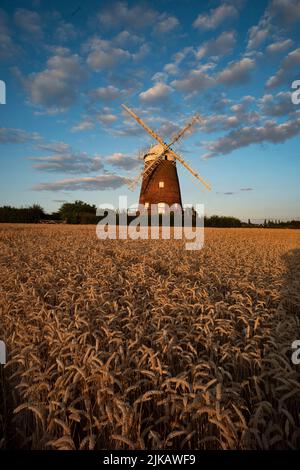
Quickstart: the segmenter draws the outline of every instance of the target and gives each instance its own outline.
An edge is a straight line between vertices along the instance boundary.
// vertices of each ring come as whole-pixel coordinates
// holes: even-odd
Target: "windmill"
[[[195,171],[189,165],[182,156],[175,152],[171,147],[174,144],[185,134],[192,129],[196,122],[201,122],[201,118],[197,114],[190,119],[183,129],[174,136],[169,144],[165,143],[163,139],[146,124],[126,105],[122,104],[122,107],[158,142],[152,146],[144,156],[144,168],[137,178],[129,182],[130,189],[134,189],[141,179],[142,181],[139,202],[139,204],[144,206],[149,211],[152,205],[158,206],[158,212],[163,213],[165,205],[176,207],[182,210],[182,202],[179,181],[177,172],[176,163],[178,161],[197,179],[204,185],[206,189],[211,189],[210,185]]]

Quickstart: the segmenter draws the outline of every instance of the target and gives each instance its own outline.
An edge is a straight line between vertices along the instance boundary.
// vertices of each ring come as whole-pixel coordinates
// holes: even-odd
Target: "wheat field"
[[[0,229],[1,258],[0,291],[0,338],[6,342],[8,357],[6,366],[0,366],[0,448],[51,449],[271,449],[300,448],[300,366],[291,362],[291,343],[300,337],[299,303],[300,299],[300,232],[295,230],[249,229],[205,229],[205,247],[199,251],[185,251],[183,241],[97,240],[94,226],[2,225]]]

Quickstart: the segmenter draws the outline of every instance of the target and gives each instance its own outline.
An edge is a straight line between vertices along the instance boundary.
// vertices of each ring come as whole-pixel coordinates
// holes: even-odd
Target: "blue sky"
[[[134,176],[141,170],[142,162],[138,157],[140,150],[155,142],[120,107],[124,101],[167,141],[196,112],[200,113],[204,123],[194,128],[193,132],[174,147],[212,186],[210,193],[178,163],[183,203],[204,203],[207,215],[220,214],[249,218],[299,218],[300,187],[298,183],[300,166],[299,144],[300,126],[300,106],[291,103],[292,82],[300,77],[300,5],[298,0],[244,1],[196,1],[109,2],[89,0],[75,2],[38,0],[16,1],[2,0],[0,10],[0,79],[6,82],[6,105],[0,105],[0,121],[1,177],[0,203],[20,206],[38,202],[48,211],[54,211],[64,202],[79,199],[96,204],[105,203],[117,204],[119,195],[127,195],[130,204],[138,202],[139,189],[130,193],[125,180]]]

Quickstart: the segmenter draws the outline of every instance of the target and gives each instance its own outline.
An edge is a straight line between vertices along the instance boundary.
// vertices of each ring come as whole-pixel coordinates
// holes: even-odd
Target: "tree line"
[[[97,224],[102,218],[106,216],[108,211],[102,216],[96,216],[96,206],[78,200],[73,203],[63,203],[60,207],[57,212],[47,213],[44,210],[39,204],[34,204],[28,207],[23,207],[19,208],[8,206],[4,206],[0,207],[0,223],[58,223],[81,224]],[[254,227],[277,228],[300,228],[300,221],[294,220],[284,222],[279,220],[272,221],[266,219],[263,224],[252,223],[250,219],[246,223],[235,217],[213,215],[204,217],[204,226],[209,227]],[[197,214],[193,208],[185,210],[185,214],[192,215],[192,223],[195,225]],[[116,224],[121,223],[120,212],[114,211]],[[127,219],[127,223],[133,220],[137,216],[133,215],[128,215]],[[174,224],[174,217],[171,213],[171,224]]]

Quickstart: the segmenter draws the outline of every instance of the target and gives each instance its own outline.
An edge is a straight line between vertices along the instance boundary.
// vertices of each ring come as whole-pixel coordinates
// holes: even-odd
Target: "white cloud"
[[[169,63],[164,66],[164,72],[165,72],[171,75],[177,75],[179,72],[179,65],[185,60],[188,55],[192,53],[194,54],[194,48],[190,46],[189,46],[182,49],[175,54],[174,54],[172,63]]]
[[[144,130],[135,120],[131,119],[125,119],[123,124],[120,125],[116,127],[107,128],[107,129],[111,135],[119,137],[137,137],[141,136],[145,137],[145,132]]]
[[[200,59],[205,56],[223,56],[231,52],[236,43],[236,33],[233,31],[226,31],[221,34],[215,39],[206,42],[200,47],[196,53],[196,59]]]
[[[217,95],[215,95],[211,97],[211,108],[214,113],[224,112],[227,108],[232,102],[232,100],[228,98],[224,92],[223,92],[216,96]]]
[[[201,67],[200,69],[195,69],[188,72],[184,78],[172,81],[171,85],[178,90],[190,93],[199,92],[204,90],[215,84],[215,80],[206,73]]]
[[[95,123],[91,118],[88,118],[84,119],[77,124],[75,125],[71,128],[71,132],[79,132],[89,130],[94,128],[95,127]]]
[[[266,52],[270,54],[275,54],[283,52],[290,48],[293,44],[293,42],[291,39],[287,39],[285,40],[277,41],[273,43],[268,45],[266,49]]]
[[[128,171],[135,168],[139,166],[141,166],[141,161],[136,158],[131,157],[126,154],[120,153],[115,153],[105,158],[107,163],[117,168],[122,169]]]
[[[300,134],[300,117],[280,124],[274,121],[269,121],[265,122],[264,126],[250,127],[246,127],[240,128],[229,133],[229,134],[209,143],[206,143],[206,148],[210,151],[202,158],[210,158],[219,155],[225,155],[237,149],[248,146],[252,144],[260,144],[265,142],[272,143],[281,143],[295,136]]]
[[[160,82],[160,83],[165,81],[167,78],[167,74],[163,72],[157,72],[152,76],[151,80],[154,82]]]
[[[269,15],[277,21],[280,25],[284,26],[288,26],[292,24],[300,21],[300,9],[298,0],[274,0],[270,3],[269,10]]]
[[[92,129],[96,126],[97,123],[102,125],[105,127],[117,121],[118,117],[110,111],[112,109],[108,107],[104,107],[100,110],[96,109],[90,109],[88,114],[84,115],[82,120],[71,128],[71,132],[80,132]]]
[[[65,21],[61,21],[57,27],[55,31],[55,37],[58,42],[66,42],[72,40],[76,38],[77,34],[76,30],[73,24],[70,23]]]
[[[47,142],[45,143],[40,143],[36,145],[36,149],[37,148],[41,150],[50,151],[57,153],[64,153],[69,151],[70,149],[70,145],[63,142]]]
[[[146,91],[139,94],[139,97],[142,102],[147,103],[157,102],[165,99],[168,98],[173,90],[172,87],[169,86],[161,82],[158,82],[152,87],[147,90]]]
[[[103,26],[108,28],[121,26],[137,29],[142,29],[150,25],[154,25],[157,17],[157,12],[151,8],[141,4],[137,4],[133,6],[128,6],[127,2],[112,2],[109,6],[102,9],[98,15],[100,21]]]
[[[133,33],[126,30],[123,30],[115,36],[113,40],[114,44],[124,47],[124,45],[128,45],[128,46],[137,44],[143,41],[143,38]]]
[[[158,20],[156,25],[154,29],[158,34],[168,33],[174,29],[178,26],[179,26],[179,22],[177,18],[174,16],[164,13],[158,17]]]
[[[230,109],[234,112],[237,113],[241,113],[245,112],[250,104],[255,102],[255,97],[250,95],[245,95],[247,96],[242,97],[239,102],[232,105]]]
[[[272,88],[276,87],[285,83],[290,88],[290,83],[292,79],[293,73],[295,73],[300,65],[300,48],[298,48],[289,53],[282,61],[279,69],[276,74],[269,79],[266,84],[266,88]]]
[[[122,36],[127,37],[127,31],[124,31],[111,40],[103,39],[99,37],[95,36],[89,39],[82,47],[82,51],[87,54],[87,63],[93,70],[98,71],[110,69],[117,66],[121,63],[131,60],[137,61],[143,59],[148,54],[150,49],[148,44],[144,42],[143,44],[139,45],[137,49],[132,51],[125,49],[123,45],[120,47]]]
[[[117,116],[111,113],[102,113],[104,114],[98,113],[97,118],[98,121],[105,125],[111,124],[117,120],[118,119]]]
[[[41,16],[37,12],[21,8],[20,8],[15,11],[14,17],[16,25],[27,34],[39,39],[43,36]]]
[[[121,49],[113,49],[110,51],[96,50],[91,52],[88,57],[87,62],[89,66],[93,69],[98,71],[98,70],[110,68],[116,65],[123,59],[130,57],[130,55],[128,52]]]
[[[240,122],[237,116],[219,115],[215,115],[205,120],[204,121],[202,129],[206,132],[213,132],[221,130],[227,130],[232,128],[239,127],[238,126]]]
[[[18,53],[18,47],[13,43],[12,36],[8,23],[8,16],[4,10],[0,9],[0,60],[10,58],[14,56]]]
[[[165,65],[163,70],[168,74],[171,75],[177,75],[179,73],[179,69],[177,64],[173,63],[169,63]]]
[[[138,52],[133,52],[131,55],[133,60],[137,61],[141,60],[149,54],[150,50],[150,46],[146,43],[145,43],[141,45],[137,51]]]
[[[29,94],[30,100],[32,104],[42,106],[50,110],[63,111],[70,107],[76,100],[78,95],[81,82],[85,74],[81,62],[80,57],[76,54],[72,54],[66,49],[62,49],[60,54],[53,55],[48,60],[45,69],[38,73],[34,73],[23,79],[23,83]]]
[[[283,27],[286,31],[294,23],[300,22],[300,15],[299,0],[271,0],[269,4],[257,25],[252,26],[249,30],[248,35],[248,50],[256,49],[272,35],[275,36],[278,30],[278,27]]]
[[[266,24],[264,20],[263,22],[266,26],[262,26],[262,22],[259,23],[259,25],[251,27],[248,33],[249,37],[248,42],[247,49],[257,49],[268,37],[270,33],[269,28],[269,24]]]
[[[96,190],[102,191],[103,190],[116,189],[122,186],[127,182],[127,178],[113,174],[106,174],[104,175],[90,177],[74,178],[64,179],[59,181],[47,183],[41,183],[33,187],[33,190],[42,191],[62,191],[60,190],[66,191],[87,190],[91,191]]]
[[[217,28],[221,24],[226,21],[238,17],[239,13],[235,6],[227,4],[223,4],[216,8],[211,10],[206,14],[200,14],[196,19],[193,24],[194,27],[204,31]]]
[[[0,128],[0,144],[7,144],[24,143],[36,141],[40,139],[41,138],[39,134],[35,132],[34,133],[30,133],[21,129],[11,128]]]
[[[91,157],[85,152],[73,153],[65,153],[52,155],[48,156],[39,156],[29,157],[28,159],[37,163],[33,164],[33,168],[42,171],[64,173],[88,173],[98,171],[103,168],[102,158],[98,155]]]
[[[173,122],[168,120],[162,119],[159,125],[159,134],[165,139],[170,139],[171,141],[171,136],[176,133],[177,134],[178,133],[180,129],[178,125]]]
[[[189,46],[187,46],[180,50],[176,53],[175,52],[174,59],[176,64],[180,64],[188,55],[190,53],[194,51],[193,47]]]
[[[229,85],[234,85],[247,83],[250,79],[251,73],[255,66],[255,60],[248,58],[244,58],[238,61],[231,62],[224,70],[220,72],[217,78],[218,82],[222,84]]]
[[[253,110],[249,110],[249,107],[255,100],[254,96],[246,95],[240,101],[236,103],[231,105],[230,110],[232,114],[218,114],[214,112],[213,115],[207,117],[203,116],[203,123],[202,130],[206,132],[214,132],[224,130],[228,130],[252,124],[256,124],[260,120],[260,116],[258,112]]]
[[[118,88],[114,86],[110,85],[109,86],[103,87],[99,87],[90,91],[88,94],[95,100],[108,101],[112,101],[122,96],[122,91]]]
[[[291,92],[278,92],[275,96],[268,94],[264,95],[259,101],[259,106],[262,113],[269,116],[282,116],[287,115],[295,111],[295,107],[291,100]]]
[[[87,63],[92,69],[97,71],[105,69],[109,69],[119,64],[120,62],[130,58],[131,56],[130,52],[119,47],[114,47],[111,41],[105,40],[95,37],[88,42],[85,46],[90,51],[87,58]]]
[[[152,27],[155,32],[161,34],[168,33],[174,29],[179,25],[179,20],[173,15],[165,13],[161,13],[148,6],[145,4],[137,4],[130,6],[125,2],[112,2],[109,6],[102,9],[98,15],[98,17],[103,27],[109,29],[121,26],[127,30],[135,30],[139,29],[141,30],[150,27]]]

